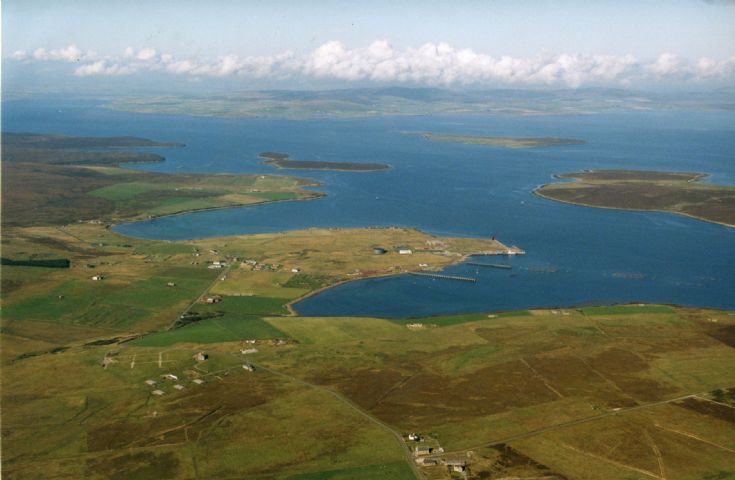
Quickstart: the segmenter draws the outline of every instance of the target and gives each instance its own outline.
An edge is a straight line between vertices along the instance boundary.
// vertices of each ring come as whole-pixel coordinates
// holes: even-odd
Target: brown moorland
[[[586,206],[630,210],[639,210],[662,211],[680,214],[732,227],[735,226],[735,187],[709,184],[699,182],[705,175],[697,173],[636,171],[624,170],[601,170],[557,175],[558,179],[574,179],[574,182],[557,183],[544,185],[534,191],[535,195],[562,202]]]

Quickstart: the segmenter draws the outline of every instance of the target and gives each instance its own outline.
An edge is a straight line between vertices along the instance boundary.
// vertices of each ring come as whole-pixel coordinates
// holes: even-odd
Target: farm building
[[[91,277],[93,281],[100,281],[104,279],[105,278],[101,275],[96,275],[92,277]]]
[[[250,372],[252,372],[256,369],[255,368],[252,364],[246,363],[247,364],[243,364],[242,368]]]
[[[417,446],[415,450],[415,455],[418,456],[429,455],[435,450],[431,447],[425,446]]]
[[[449,469],[455,472],[459,472],[460,473],[465,471],[466,469],[466,462],[463,460],[447,460],[443,462],[443,463],[449,467]]]
[[[156,390],[152,391],[152,394],[155,395],[159,396],[164,395],[164,392],[161,390]]]
[[[168,373],[166,374],[161,375],[161,378],[165,380],[175,381],[179,380],[177,376],[173,374]]]
[[[199,362],[204,361],[208,359],[208,354],[207,354],[204,352],[199,352],[193,356],[193,359]]]
[[[373,253],[377,255],[382,255],[387,253],[387,250],[381,247],[373,247]]]
[[[425,466],[433,466],[438,465],[438,461],[433,459],[421,457],[415,459],[415,463],[418,465]]]
[[[398,254],[404,255],[408,254],[412,254],[412,249],[406,246],[398,246],[394,248],[396,250]]]
[[[177,384],[175,386],[174,384],[174,388],[178,390],[183,390],[185,387],[183,385]]]
[[[204,299],[204,303],[211,304],[215,304],[220,302],[221,301],[221,297],[217,295],[209,295],[211,296],[206,296]]]
[[[242,349],[240,350],[241,354],[250,354],[257,353],[258,351],[258,349],[254,348],[250,348],[248,349]]]
[[[156,382],[154,380],[148,379],[150,380],[146,380],[145,382],[147,385],[152,386],[156,385]]]
[[[172,282],[167,282],[167,287],[175,287],[176,285],[176,283]]]
[[[200,379],[195,379],[193,380],[192,380],[194,384],[200,385],[204,383],[204,380]]]

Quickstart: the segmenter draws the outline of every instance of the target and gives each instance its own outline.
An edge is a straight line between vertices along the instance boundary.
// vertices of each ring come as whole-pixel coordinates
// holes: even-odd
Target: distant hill
[[[315,118],[339,118],[385,116],[505,114],[518,115],[586,114],[623,111],[676,109],[685,110],[735,110],[735,91],[731,89],[720,89],[708,92],[646,92],[618,89],[598,88],[542,90],[497,89],[493,90],[461,90],[433,88],[384,87],[380,88],[356,88],[332,90],[268,90],[200,95],[136,96],[113,100],[106,104],[107,108],[129,112],[203,116],[284,118],[304,119]]]

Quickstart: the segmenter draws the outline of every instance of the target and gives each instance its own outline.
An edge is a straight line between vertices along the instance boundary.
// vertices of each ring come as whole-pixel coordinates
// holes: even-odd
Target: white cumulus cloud
[[[38,48],[30,53],[24,50],[15,51],[13,58],[20,61],[58,61],[79,63],[73,74],[80,76],[105,75],[122,75],[158,71],[174,75],[187,75],[193,77],[214,77],[237,76],[248,78],[308,78],[332,80],[447,86],[454,85],[502,86],[511,85],[540,85],[577,87],[589,85],[627,85],[637,81],[696,81],[709,80],[732,81],[735,77],[735,57],[720,60],[705,58],[690,61],[667,51],[652,60],[643,61],[630,54],[616,55],[607,54],[543,53],[528,57],[494,56],[465,48],[457,48],[446,43],[427,43],[418,47],[396,48],[384,39],[359,48],[350,48],[338,41],[330,41],[305,54],[298,54],[288,51],[278,55],[241,57],[233,54],[212,58],[180,57],[148,47],[137,50],[127,46],[119,56],[102,57],[73,45],[58,49]]]
[[[153,59],[156,55],[156,50],[152,48],[142,48],[137,54],[137,59],[146,61],[149,60]]]

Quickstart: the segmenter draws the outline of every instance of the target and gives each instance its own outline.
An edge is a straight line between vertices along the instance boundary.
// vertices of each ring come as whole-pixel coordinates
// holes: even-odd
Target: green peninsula
[[[112,148],[129,147],[183,147],[183,144],[158,142],[143,138],[129,136],[111,137],[75,137],[59,135],[2,132],[2,158],[4,162],[20,163],[38,163],[58,165],[82,165],[86,164],[97,165],[117,165],[121,163],[147,163],[164,162],[164,157],[151,153],[132,151],[111,150]]]
[[[118,167],[120,163],[164,162],[164,157],[150,153],[85,149],[89,147],[176,146],[180,145],[128,137],[95,138],[3,133],[2,186],[3,226],[24,226],[36,224],[51,224],[56,225],[79,221],[97,220],[103,222],[126,221],[207,209],[240,206],[275,201],[308,199],[320,197],[322,193],[304,190],[303,186],[318,186],[314,181],[274,175],[166,174],[125,169]]]
[[[643,210],[672,212],[731,227],[735,227],[735,187],[698,183],[705,175],[700,173],[617,170],[599,170],[557,175],[558,179],[571,179],[577,181],[544,185],[533,192],[542,197],[562,202],[594,207],[630,210]]]
[[[445,135],[439,135],[431,133],[426,133],[422,136],[429,140],[435,141],[461,143],[476,145],[483,145],[506,148],[535,148],[557,146],[586,144],[585,140],[551,137],[540,137],[536,138],[490,136]]]
[[[390,168],[388,164],[370,163],[344,162],[310,161],[298,160],[289,160],[289,155],[275,152],[261,152],[258,157],[266,160],[262,163],[281,169],[321,170],[336,171],[374,171],[385,170]]]

